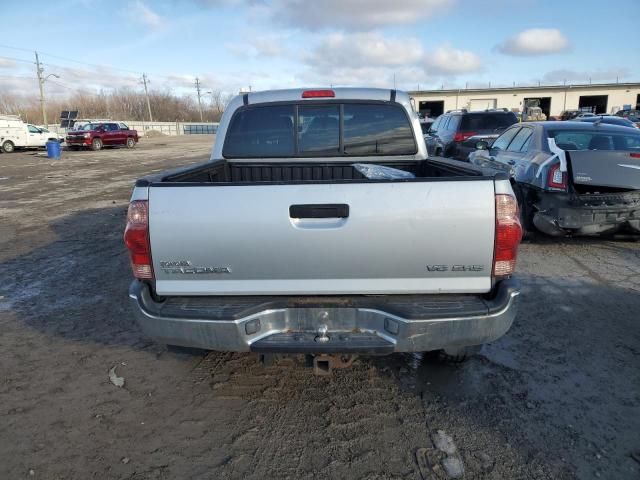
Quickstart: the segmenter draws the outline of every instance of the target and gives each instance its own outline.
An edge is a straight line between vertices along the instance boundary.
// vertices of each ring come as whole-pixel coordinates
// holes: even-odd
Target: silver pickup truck
[[[287,90],[250,93],[236,97],[224,112],[209,162],[138,179],[131,200],[125,234],[134,276],[129,295],[143,332],[166,344],[226,351],[292,354],[305,353],[322,359],[329,355],[380,355],[394,352],[439,351],[461,360],[472,347],[497,339],[509,329],[515,317],[519,283],[512,277],[522,231],[512,186],[507,175],[483,176],[477,166],[446,159],[428,159],[418,117],[407,94],[396,90],[336,88],[329,90]]]

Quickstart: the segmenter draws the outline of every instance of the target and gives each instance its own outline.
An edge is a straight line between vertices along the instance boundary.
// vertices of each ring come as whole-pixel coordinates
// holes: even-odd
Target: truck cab
[[[134,148],[138,141],[138,134],[136,130],[131,130],[125,123],[109,121],[110,122],[103,122],[89,123],[83,126],[81,130],[75,130],[69,131],[66,137],[66,141],[69,148],[74,149],[85,147],[89,147],[95,151],[100,150],[104,147],[119,146],[125,146],[128,148]]]

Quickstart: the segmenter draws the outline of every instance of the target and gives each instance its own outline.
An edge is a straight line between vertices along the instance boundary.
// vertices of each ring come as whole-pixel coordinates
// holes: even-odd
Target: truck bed
[[[145,177],[138,181],[137,186],[145,186],[161,183],[199,183],[236,184],[253,184],[266,182],[285,183],[327,182],[346,181],[360,182],[418,181],[429,179],[445,179],[466,177],[470,179],[481,179],[483,174],[479,168],[468,163],[441,158],[437,160],[380,161],[324,162],[295,161],[289,162],[231,162],[224,160],[211,161],[201,164]],[[416,179],[376,180],[368,179],[353,167],[353,163],[364,163],[386,166],[413,173]]]

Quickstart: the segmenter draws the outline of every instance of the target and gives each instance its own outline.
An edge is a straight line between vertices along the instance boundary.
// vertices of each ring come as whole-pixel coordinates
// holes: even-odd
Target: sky
[[[79,88],[91,93],[122,87],[141,89],[140,77],[146,72],[152,89],[169,90],[180,95],[195,95],[195,79],[199,78],[203,92],[237,93],[241,89],[262,90],[276,88],[330,86],[365,86],[394,87],[405,90],[542,84],[640,81],[640,49],[638,45],[638,26],[640,22],[640,0],[516,0],[109,0],[69,0],[65,2],[3,0],[4,19],[0,39],[0,93],[35,95],[37,91],[33,50],[38,50],[46,75],[53,74],[44,85],[48,96],[63,96]]]

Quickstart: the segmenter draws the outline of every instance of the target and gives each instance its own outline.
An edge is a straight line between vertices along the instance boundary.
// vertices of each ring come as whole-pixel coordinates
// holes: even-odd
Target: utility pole
[[[203,115],[201,99],[201,86],[198,78],[196,77],[195,81],[195,85],[197,93],[199,111],[200,115],[201,122],[203,122]]]
[[[37,51],[35,53],[37,75],[39,86],[41,107],[43,119],[43,125],[47,128],[47,122],[45,101],[44,90],[44,81],[43,75],[44,69],[41,67]]]
[[[148,110],[150,121],[151,122],[153,122],[153,120],[150,103],[148,92],[147,83],[150,83],[145,73],[143,73],[142,78],[142,82],[144,86],[145,93]]]

